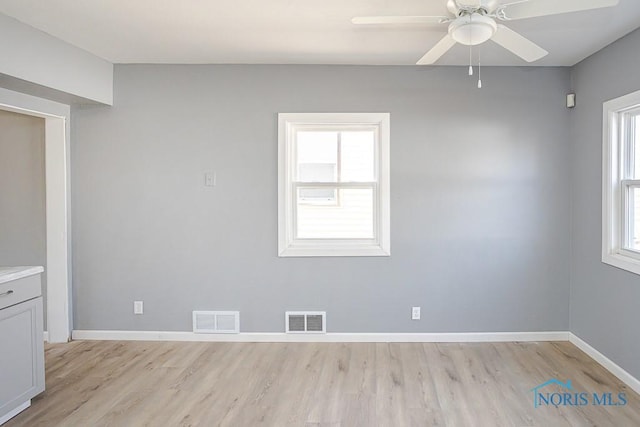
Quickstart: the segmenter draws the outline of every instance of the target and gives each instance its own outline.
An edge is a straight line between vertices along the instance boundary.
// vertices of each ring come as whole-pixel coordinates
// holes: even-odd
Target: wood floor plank
[[[47,345],[45,350],[47,390],[32,401],[32,407],[8,422],[5,427],[28,426],[230,426],[325,426],[338,427],[367,426],[640,426],[640,397],[587,355],[568,342],[542,343],[220,343],[140,342],[105,342],[79,341],[65,344]],[[574,406],[534,405],[532,388],[552,378],[572,382],[572,392],[625,394],[628,403],[624,406],[588,405]],[[548,392],[565,391],[551,385]]]
[[[410,416],[408,410],[409,409],[405,403],[404,376],[403,368],[399,359],[398,354],[399,349],[397,345],[385,343],[378,343],[376,346],[376,363],[375,367],[376,377],[376,424],[380,426],[408,425]]]

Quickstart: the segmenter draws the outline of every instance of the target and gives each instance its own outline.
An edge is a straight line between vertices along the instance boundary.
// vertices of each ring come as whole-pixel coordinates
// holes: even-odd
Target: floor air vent
[[[239,333],[239,311],[193,311],[193,333]]]
[[[314,312],[289,311],[285,313],[286,333],[326,333],[326,312]]]

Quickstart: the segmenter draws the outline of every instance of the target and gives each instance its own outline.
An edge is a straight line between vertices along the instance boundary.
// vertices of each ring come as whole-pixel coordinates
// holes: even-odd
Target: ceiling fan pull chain
[[[469,70],[468,72],[469,76],[473,76],[472,57],[472,50],[473,46],[470,42],[469,47]],[[471,32],[471,37],[473,34],[473,29]],[[469,18],[472,19],[472,17]]]
[[[481,89],[482,87],[481,72],[481,49],[482,48],[478,47],[478,86],[477,84],[478,89]]]

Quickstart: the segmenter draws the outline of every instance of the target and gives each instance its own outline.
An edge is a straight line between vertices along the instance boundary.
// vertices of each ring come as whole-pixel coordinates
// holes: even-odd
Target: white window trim
[[[627,144],[622,138],[621,118],[624,113],[640,107],[640,90],[630,94],[603,103],[603,124],[602,205],[602,262],[640,275],[640,254],[624,248],[625,242],[624,230],[625,206],[627,202],[623,185],[623,144]],[[633,181],[625,180],[625,182],[632,183]]]
[[[278,253],[280,257],[343,256],[390,256],[390,113],[279,113],[278,118]],[[308,124],[335,125],[375,125],[378,129],[378,154],[376,158],[378,165],[378,194],[375,211],[378,215],[375,219],[377,238],[373,241],[366,239],[320,239],[294,240],[294,219],[292,215],[294,203],[291,169],[286,166],[293,161],[290,145],[291,134],[295,125],[310,125]]]

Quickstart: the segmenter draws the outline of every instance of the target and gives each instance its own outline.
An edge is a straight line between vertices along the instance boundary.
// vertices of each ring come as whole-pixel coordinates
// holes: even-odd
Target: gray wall
[[[114,107],[84,106],[72,110],[72,159],[74,312],[76,329],[191,330],[191,309],[240,309],[242,332],[283,332],[285,310],[327,309],[329,332],[426,332],[567,330],[569,301],[570,215],[568,111],[563,100],[571,82],[568,68],[484,68],[484,89],[478,90],[464,68],[319,66],[200,66],[124,65],[115,67]],[[388,258],[277,258],[277,116],[277,112],[391,112],[391,162],[392,256]],[[217,187],[204,187],[204,171],[217,171]],[[145,300],[145,315],[133,316],[132,300]],[[422,321],[410,321],[410,306],[422,306]]]
[[[0,266],[39,265],[46,267],[46,227],[45,194],[44,119],[0,110]],[[43,292],[46,292],[46,271],[42,276]]]
[[[640,379],[640,341],[637,336],[640,323],[640,276],[601,263],[601,217],[602,123],[602,102],[640,89],[640,30],[632,33],[579,64],[573,69],[572,78],[577,95],[578,105],[572,113],[571,123],[572,135],[572,228],[571,331],[587,342],[636,377]]]

